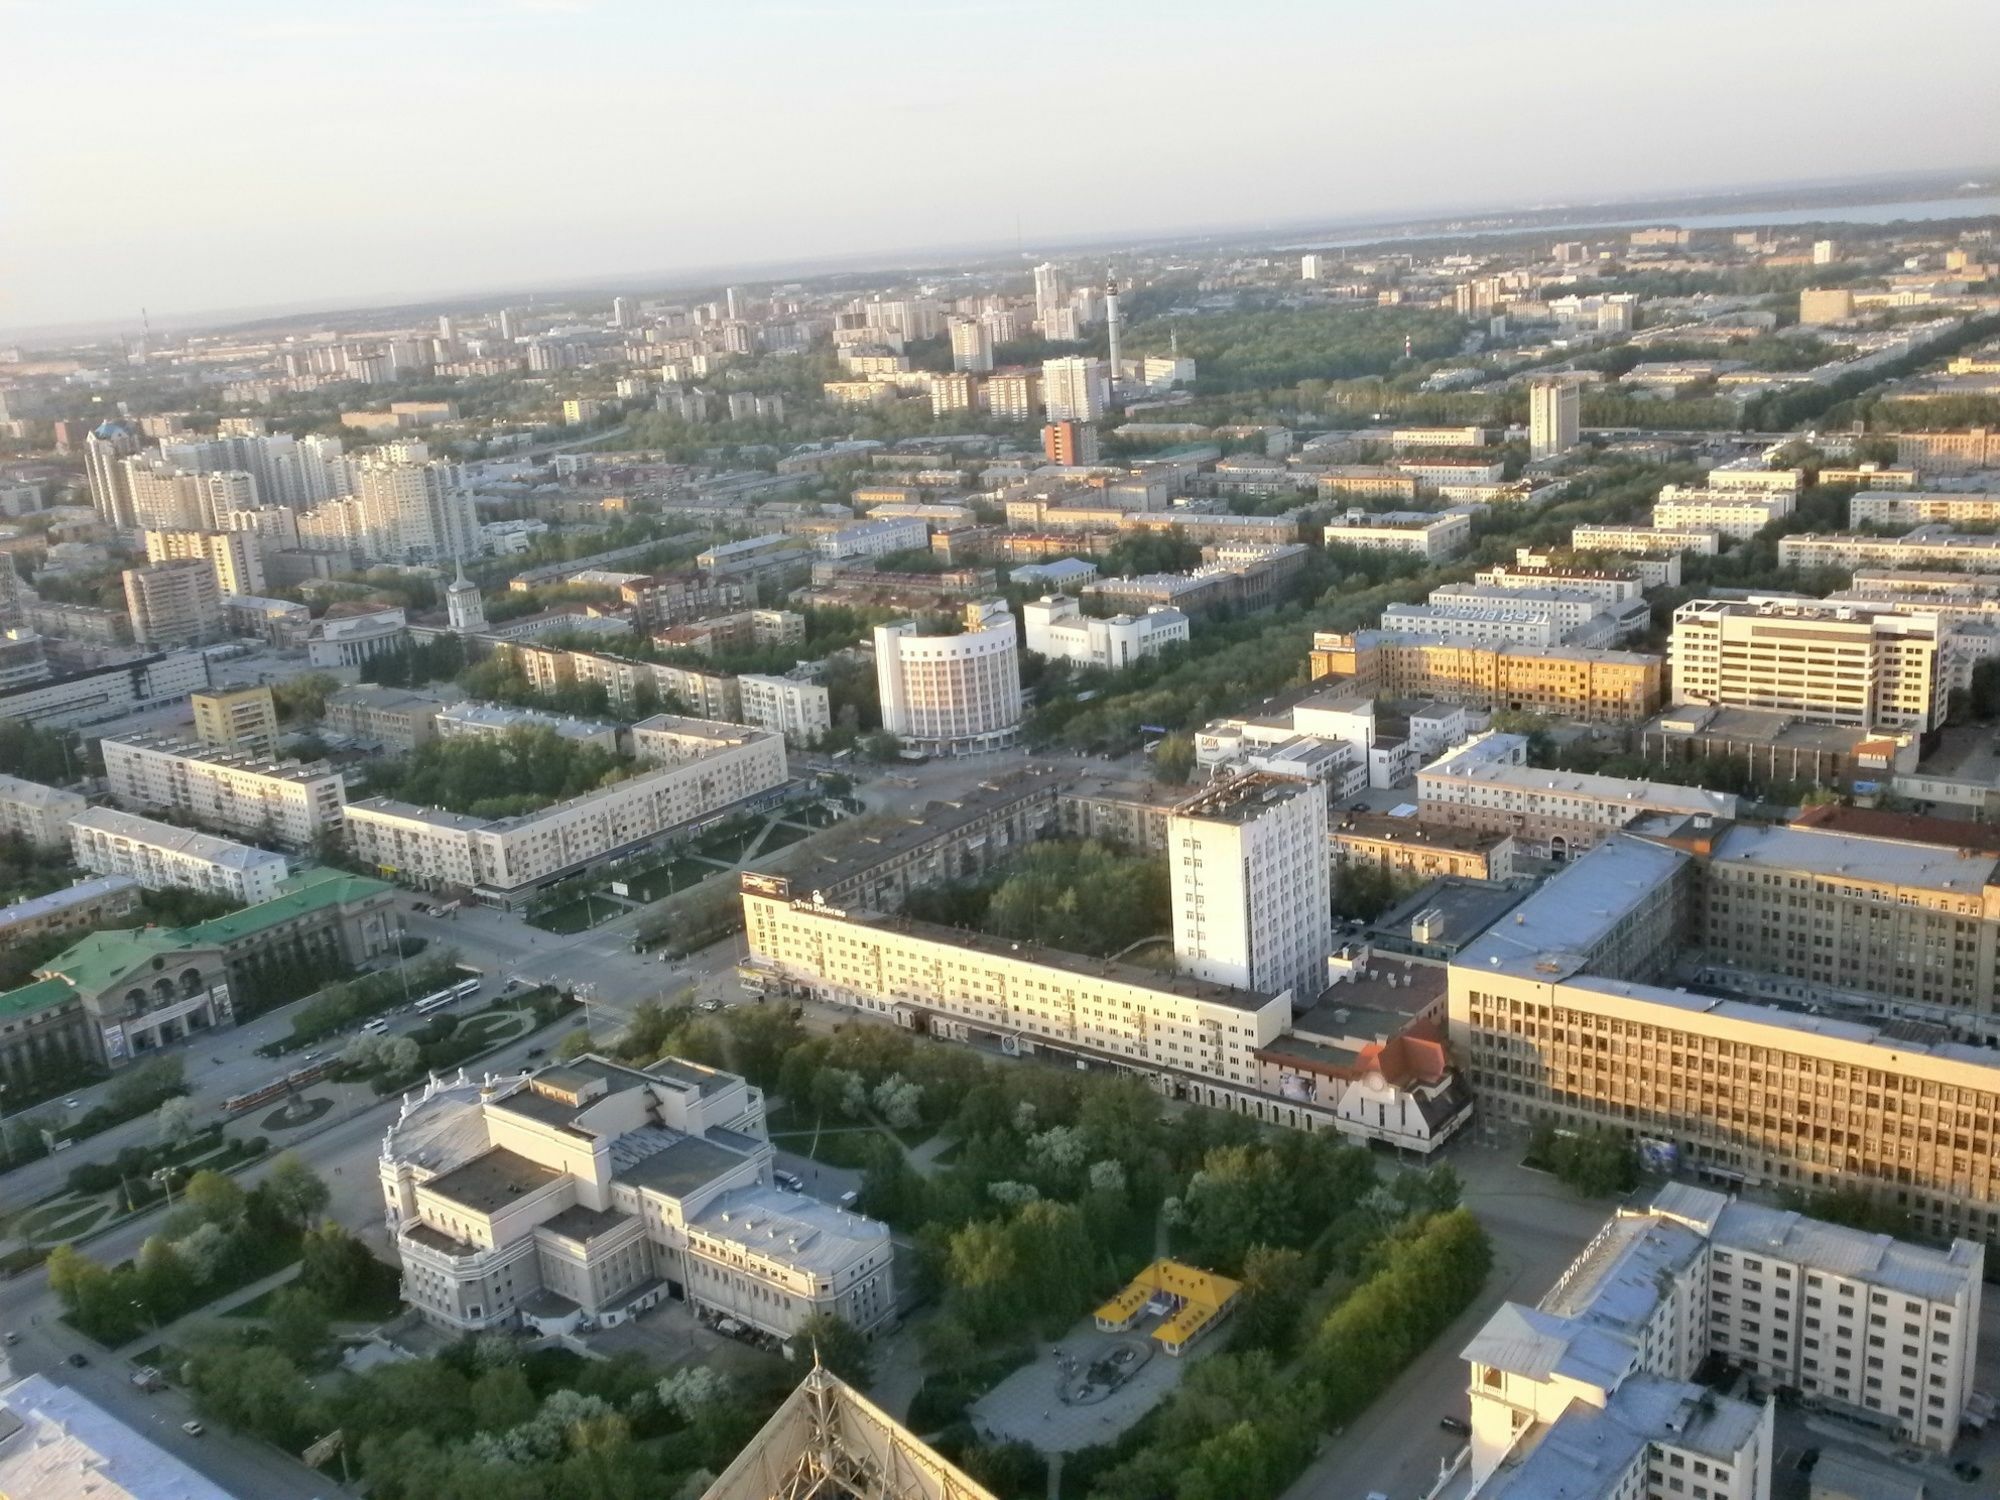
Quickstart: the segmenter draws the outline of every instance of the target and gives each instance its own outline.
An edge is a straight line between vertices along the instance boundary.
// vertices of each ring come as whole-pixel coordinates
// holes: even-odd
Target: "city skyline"
[[[542,0],[393,8],[364,2],[331,17],[278,16],[229,0],[213,0],[166,18],[109,4],[0,11],[0,29],[45,63],[13,95],[19,119],[64,122],[2,171],[16,212],[0,328],[137,324],[140,307],[163,322],[256,309],[323,307],[599,280],[1023,246],[1368,217],[1679,194],[1937,168],[1937,142],[1991,138],[1993,107],[1972,42],[1931,58],[1931,83],[1890,116],[1844,108],[1834,77],[1867,13],[1727,10],[1729,48],[1704,54],[1701,92],[1690,92],[1682,45],[1709,6],[1641,18],[1548,4],[1500,44],[1448,6],[1421,37],[1361,7],[1262,4],[1218,30],[1184,14],[1124,6],[963,8],[941,15],[900,4],[742,5],[725,14],[654,16],[625,5]],[[1036,55],[1036,28],[1056,27],[1073,68],[995,66],[929,91],[923,57]],[[1052,186],[1031,138],[1067,110],[1078,115],[1078,159],[1102,164],[1085,179]],[[577,87],[583,110],[561,104],[592,58],[660,58],[662,88]],[[1745,139],[1727,111],[1698,105],[1747,89],[1791,130]],[[1526,87],[1554,49],[1614,61],[1546,91]],[[1939,22],[1966,39],[1997,29],[1990,10],[1956,3]],[[915,61],[858,93],[848,84],[900,49]],[[83,49],[77,38],[112,34],[120,45]],[[1400,110],[1417,79],[1430,102]]]

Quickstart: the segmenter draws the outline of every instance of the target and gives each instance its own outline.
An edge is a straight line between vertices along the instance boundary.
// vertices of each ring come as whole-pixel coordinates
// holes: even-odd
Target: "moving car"
[[[79,1352],[72,1352],[66,1358],[66,1363],[73,1368],[85,1368],[89,1363],[88,1357]]]
[[[192,1437],[202,1436],[205,1430],[200,1421],[190,1420],[181,1424],[182,1431]]]

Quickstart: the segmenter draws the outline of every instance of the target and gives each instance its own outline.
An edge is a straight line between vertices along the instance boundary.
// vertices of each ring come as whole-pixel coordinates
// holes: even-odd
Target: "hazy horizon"
[[[685,17],[607,0],[357,0],[326,17],[222,0],[153,9],[89,0],[49,9],[0,0],[0,41],[34,60],[4,105],[17,149],[1,158],[0,328],[133,323],[319,305],[367,305],[743,267],[883,259],[1021,241],[1030,246],[1240,226],[1683,196],[1782,183],[1936,171],[2000,138],[2000,101],[1982,62],[2000,50],[2000,8],[1952,0],[1930,13],[1924,80],[1881,111],[1854,108],[1855,40],[1883,24],[1880,6],[1691,3],[1632,15],[1564,1],[1515,9],[1496,38],[1490,9],[1452,0],[1410,17],[1342,0],[1314,7],[1255,0],[1227,12],[1109,0],[1086,8],[1034,0],[933,9],[902,0],[753,0]]]

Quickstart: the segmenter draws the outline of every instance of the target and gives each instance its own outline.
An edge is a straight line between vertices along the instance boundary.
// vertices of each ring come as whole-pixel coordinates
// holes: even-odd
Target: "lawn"
[[[780,1105],[767,1115],[767,1130],[774,1145],[829,1165],[859,1170],[867,1166],[874,1140],[888,1140],[902,1148],[913,1147],[928,1139],[931,1133],[920,1128],[904,1133],[902,1138],[885,1127],[869,1121],[853,1121],[841,1116],[821,1121],[796,1118],[789,1106]]]
[[[744,854],[756,841],[761,831],[760,827],[735,832],[722,837],[705,841],[695,846],[695,853],[720,862],[733,865],[742,859]]]
[[[482,1047],[519,1035],[532,1023],[532,1016],[521,1010],[483,1012],[470,1018],[461,1024],[454,1033],[454,1038],[473,1042]]]
[[[678,857],[663,865],[657,866],[636,876],[626,877],[626,885],[632,899],[651,902],[689,888],[718,873],[715,867],[705,862]]]
[[[51,1241],[69,1239],[91,1228],[112,1209],[112,1205],[108,1198],[81,1202],[72,1198],[42,1206],[23,1216],[14,1228],[17,1237]]]
[[[766,836],[760,852],[769,853],[809,836],[814,830],[787,822],[780,822],[772,824]]]
[[[376,1271],[370,1284],[362,1289],[360,1294],[341,1306],[327,1308],[328,1319],[339,1322],[384,1322],[396,1316],[403,1310],[399,1292],[400,1275],[396,1268],[376,1260]],[[297,1283],[293,1281],[271,1289],[223,1314],[230,1318],[252,1319],[267,1317],[276,1294]]]
[[[529,924],[549,932],[559,934],[575,934],[616,916],[628,909],[603,895],[587,894],[530,915],[527,920]]]

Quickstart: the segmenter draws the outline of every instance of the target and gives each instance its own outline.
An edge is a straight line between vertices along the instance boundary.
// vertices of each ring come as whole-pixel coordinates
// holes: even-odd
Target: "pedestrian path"
[[[113,1352],[119,1359],[132,1360],[152,1347],[172,1341],[179,1331],[219,1316],[293,1280],[300,1272],[302,1263],[295,1261],[277,1271],[222,1296],[149,1333],[139,1336]]]

